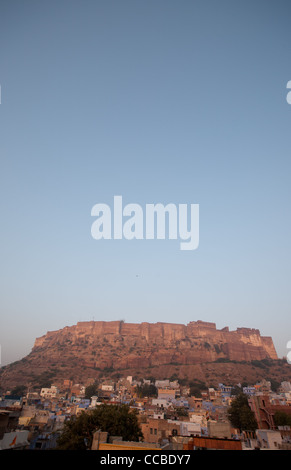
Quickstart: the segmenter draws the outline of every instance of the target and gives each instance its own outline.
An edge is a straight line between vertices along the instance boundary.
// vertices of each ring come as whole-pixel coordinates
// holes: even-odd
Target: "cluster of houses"
[[[103,403],[118,404],[125,404],[137,410],[141,429],[144,437],[142,443],[123,442],[120,437],[111,436],[103,432],[94,434],[92,449],[164,449],[189,450],[204,449],[235,449],[240,450],[263,449],[291,449],[291,428],[287,425],[277,426],[274,419],[276,412],[281,412],[291,417],[291,382],[282,382],[276,392],[272,390],[271,383],[265,380],[252,386],[243,387],[239,384],[235,387],[247,395],[249,405],[255,415],[258,427],[255,432],[242,432],[233,428],[228,418],[228,411],[232,401],[235,397],[234,387],[220,384],[215,388],[209,388],[193,395],[189,386],[182,385],[176,380],[135,381],[131,376],[115,380],[105,380],[97,385],[93,378],[84,384],[75,384],[67,379],[61,384],[53,384],[47,388],[43,388],[38,391],[29,391],[23,396],[15,396],[7,390],[0,399],[0,449],[35,449],[44,450],[56,448],[58,437],[62,431],[64,423],[72,417],[91,410]]]

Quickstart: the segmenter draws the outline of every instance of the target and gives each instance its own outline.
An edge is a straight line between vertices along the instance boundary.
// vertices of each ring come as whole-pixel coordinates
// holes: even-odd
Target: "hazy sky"
[[[287,103],[287,83],[291,78],[291,1],[181,0],[69,0],[2,0],[0,15],[0,72],[1,231],[0,235],[1,297],[0,339],[3,365],[23,357],[31,351],[35,337],[88,319],[186,323],[197,320],[216,322],[217,328],[229,326],[231,330],[244,326],[259,329],[262,335],[272,336],[279,356],[287,355],[286,344],[291,338],[291,249],[290,201],[291,197],[291,105]],[[178,240],[94,240],[91,235],[93,204],[104,203],[113,206],[113,195],[122,195],[125,204],[170,203],[197,203],[200,207],[200,244],[196,251],[180,251]]]

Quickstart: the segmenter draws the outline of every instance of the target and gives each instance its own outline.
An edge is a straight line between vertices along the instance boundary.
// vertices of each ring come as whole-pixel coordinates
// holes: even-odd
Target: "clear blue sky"
[[[291,107],[286,100],[286,84],[291,78],[291,5],[289,1],[145,0],[32,1],[2,0],[0,20],[0,72],[1,231],[0,235],[1,297],[0,339],[3,365],[23,357],[30,352],[36,337],[79,321],[93,320],[113,320],[187,323],[198,319],[217,323],[217,328],[246,326],[259,329],[262,335],[272,336],[279,356],[287,355],[286,344],[291,338],[290,180],[291,160]],[[200,207],[200,246],[195,252],[179,251],[179,241],[144,240],[96,241],[91,236],[91,207],[100,201],[112,205],[114,195],[122,195],[125,203],[198,203]]]

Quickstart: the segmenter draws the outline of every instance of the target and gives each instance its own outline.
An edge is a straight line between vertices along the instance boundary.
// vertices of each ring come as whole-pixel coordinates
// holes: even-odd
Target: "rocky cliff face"
[[[177,374],[181,377],[199,377],[203,380],[221,381],[223,376],[234,378],[239,381],[247,377],[254,381],[257,372],[264,373],[262,369],[256,372],[252,361],[268,360],[273,361],[278,359],[271,337],[262,337],[258,329],[240,328],[231,332],[227,326],[219,331],[214,323],[197,321],[186,324],[152,323],[131,324],[120,321],[108,322],[92,322],[80,322],[73,326],[50,332],[35,340],[31,353],[20,361],[0,369],[0,387],[5,388],[23,384],[32,386],[59,381],[69,378],[83,382],[89,377],[99,377],[110,374],[130,375],[166,377]]]
[[[194,364],[214,361],[220,358],[226,358],[230,360],[243,361],[260,360],[265,358],[278,359],[271,337],[261,337],[259,330],[246,328],[239,328],[235,331],[231,331],[227,328],[218,331],[215,324],[201,321],[191,322],[187,325],[164,323],[150,323],[132,324],[119,321],[113,322],[93,322],[81,322],[74,326],[65,328],[59,331],[49,332],[41,338],[37,338],[32,352],[38,352],[44,354],[52,360],[61,358],[75,358],[87,365],[101,369],[107,368],[122,369],[133,367],[147,367],[156,365],[176,363],[183,364]]]

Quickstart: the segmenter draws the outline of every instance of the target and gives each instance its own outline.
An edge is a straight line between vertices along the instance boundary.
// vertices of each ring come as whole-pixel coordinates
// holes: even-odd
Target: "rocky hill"
[[[239,328],[235,331],[229,331],[228,327],[218,330],[215,323],[196,321],[186,325],[165,323],[148,323],[132,324],[121,321],[109,322],[80,322],[73,326],[50,332],[36,340],[31,353],[21,360],[0,369],[0,388],[5,389],[18,385],[43,386],[70,378],[77,382],[84,382],[89,378],[132,375],[143,377],[155,376],[161,378],[175,377],[204,380],[206,383],[254,381],[260,378],[266,378],[266,366],[268,369],[269,379],[290,380],[290,366],[279,360],[271,337],[260,336],[260,330],[248,328]]]

